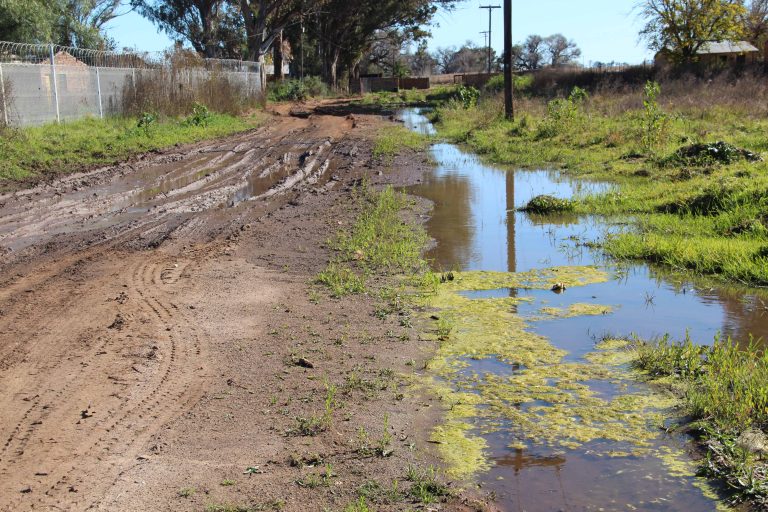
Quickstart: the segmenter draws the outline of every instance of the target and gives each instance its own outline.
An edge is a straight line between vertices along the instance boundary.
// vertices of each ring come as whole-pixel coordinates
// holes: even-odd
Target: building
[[[760,52],[757,48],[750,43],[745,41],[716,41],[704,43],[697,53],[698,62],[706,66],[735,66],[756,64],[761,61]],[[656,54],[654,61],[657,66],[666,67],[672,63],[669,50],[664,49]]]

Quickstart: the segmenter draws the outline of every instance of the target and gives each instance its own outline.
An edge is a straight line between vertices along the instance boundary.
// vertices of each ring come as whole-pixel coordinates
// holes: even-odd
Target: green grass
[[[359,210],[357,220],[350,230],[341,232],[337,236],[330,244],[337,252],[337,256],[316,278],[316,282],[326,285],[333,297],[340,297],[365,291],[368,278],[378,274],[390,275],[397,274],[409,275],[423,268],[424,263],[420,255],[427,240],[423,227],[403,221],[402,211],[410,208],[410,202],[405,196],[388,187],[379,192],[373,191],[364,184],[355,196],[355,207]]]
[[[438,85],[426,90],[420,90],[416,89],[408,90],[402,90],[398,92],[390,92],[386,91],[374,93],[368,93],[364,95],[354,103],[365,106],[374,106],[384,108],[391,108],[406,105],[436,105],[442,103],[451,97],[456,94],[457,87],[452,85]]]
[[[390,165],[394,159],[404,148],[408,148],[412,150],[421,150],[427,147],[429,141],[428,137],[408,129],[403,126],[398,125],[394,126],[390,126],[380,129],[376,137],[373,152],[373,156],[386,162]]]
[[[115,163],[134,154],[172,146],[178,143],[187,143],[214,138],[253,128],[262,122],[263,117],[260,113],[247,118],[220,114],[210,114],[205,123],[197,125],[182,119],[169,119],[149,122],[146,126],[139,127],[139,119],[130,117],[111,117],[103,119],[88,118],[76,121],[17,129],[8,129],[3,132],[0,141],[0,188],[6,188],[19,181],[34,181],[81,170],[94,165]]]
[[[693,420],[692,426],[702,434],[707,451],[706,469],[711,475],[721,478],[735,494],[736,500],[745,499],[764,505],[768,504],[768,464],[761,453],[749,448],[748,438],[764,439],[768,423],[768,353],[755,342],[745,347],[727,340],[718,340],[710,347],[694,345],[690,340],[678,343],[670,342],[665,338],[657,342],[638,342],[634,366],[648,374],[650,378],[669,385],[680,393]]]
[[[476,107],[467,109],[455,101],[438,108],[433,116],[441,135],[453,141],[463,143],[491,162],[527,168],[552,167],[585,179],[611,182],[616,186],[604,194],[583,197],[566,205],[575,212],[628,216],[636,220],[638,229],[610,237],[603,248],[614,257],[647,260],[750,284],[768,285],[768,163],[754,160],[742,148],[755,153],[768,150],[768,118],[751,115],[749,109],[711,105],[676,106],[668,104],[655,106],[646,95],[646,106],[642,108],[643,91],[599,95],[585,100],[579,95],[549,102],[531,99],[520,100],[516,121],[503,120],[499,97],[487,97]],[[551,198],[552,204],[563,198]]]

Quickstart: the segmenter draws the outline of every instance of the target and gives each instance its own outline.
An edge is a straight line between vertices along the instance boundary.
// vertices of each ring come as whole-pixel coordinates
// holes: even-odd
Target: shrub
[[[543,214],[556,213],[572,211],[574,208],[574,204],[571,200],[558,198],[550,195],[539,195],[530,200],[527,204],[519,210],[530,213]]]
[[[285,101],[303,101],[311,97],[327,96],[329,93],[329,87],[318,77],[307,77],[302,80],[298,79],[292,79],[276,82],[270,85],[268,93],[269,100],[274,102]]]
[[[210,122],[212,115],[208,107],[202,104],[194,102],[192,114],[184,120],[184,124],[191,126],[198,126],[207,127]]]
[[[584,115],[584,104],[589,97],[588,93],[583,89],[575,86],[567,98],[561,98],[550,101],[547,106],[547,115],[543,123],[539,128],[539,138],[550,138],[560,133],[572,131],[583,121]]]
[[[456,98],[461,102],[465,109],[468,109],[476,106],[480,95],[479,90],[474,87],[470,86],[466,86],[460,85],[456,91]]]

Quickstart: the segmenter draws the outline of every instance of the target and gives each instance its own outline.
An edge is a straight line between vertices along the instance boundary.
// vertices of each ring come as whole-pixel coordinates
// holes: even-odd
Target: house
[[[750,65],[760,63],[760,51],[750,43],[745,41],[713,41],[705,43],[698,51],[697,56],[698,62],[706,66],[729,66]],[[664,49],[657,53],[654,59],[656,66],[664,67],[669,66],[672,62],[669,50]]]

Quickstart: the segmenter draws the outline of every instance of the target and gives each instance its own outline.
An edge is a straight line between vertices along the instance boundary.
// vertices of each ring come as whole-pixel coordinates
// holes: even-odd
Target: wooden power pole
[[[504,20],[504,85],[505,107],[505,117],[510,120],[514,119],[513,81],[512,68],[512,0],[504,0],[504,8],[503,12]]]
[[[489,16],[488,41],[487,49],[488,55],[488,73],[490,74],[492,71],[492,42],[491,38],[492,34],[492,14],[493,10],[501,8],[501,6],[495,5],[486,5],[484,6],[480,6],[481,9],[487,9]]]

